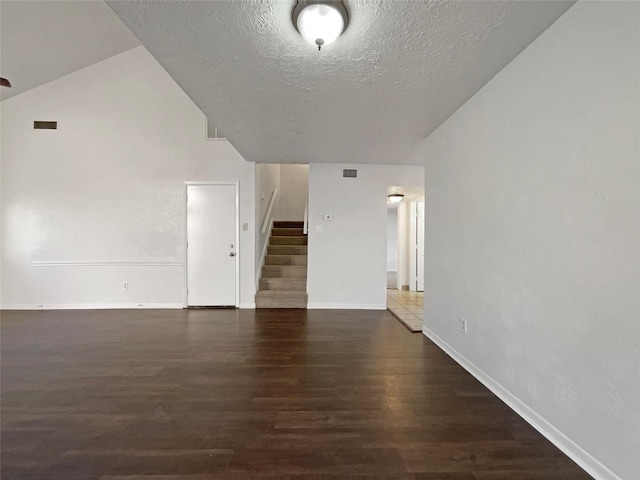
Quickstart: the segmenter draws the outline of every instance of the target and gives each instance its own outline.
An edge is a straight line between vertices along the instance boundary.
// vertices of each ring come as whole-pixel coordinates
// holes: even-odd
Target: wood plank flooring
[[[573,480],[591,478],[422,335],[412,335],[386,311],[228,310],[98,311],[2,312],[1,337],[1,479],[54,479],[149,480],[283,478],[360,478],[454,480],[537,479]]]

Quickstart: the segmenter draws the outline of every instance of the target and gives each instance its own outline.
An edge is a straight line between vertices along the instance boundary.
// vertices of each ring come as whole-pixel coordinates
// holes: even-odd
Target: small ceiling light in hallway
[[[388,195],[388,201],[392,203],[399,203],[403,200],[404,196],[403,194],[396,193]]]
[[[292,13],[292,18],[294,26],[306,41],[313,45],[317,45],[319,51],[322,46],[331,44],[342,34],[347,27],[349,22],[349,15],[344,1],[328,0],[297,0]]]

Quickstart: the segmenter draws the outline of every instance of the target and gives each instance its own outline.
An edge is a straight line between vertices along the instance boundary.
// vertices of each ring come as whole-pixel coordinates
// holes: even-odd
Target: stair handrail
[[[278,188],[275,188],[273,192],[272,193],[269,205],[266,213],[264,219],[261,230],[262,233],[265,233],[271,222],[271,214],[277,193],[278,193]]]
[[[305,201],[304,219],[303,230],[303,234],[308,234],[308,203],[309,205],[308,197],[309,191],[307,188],[306,203]]]

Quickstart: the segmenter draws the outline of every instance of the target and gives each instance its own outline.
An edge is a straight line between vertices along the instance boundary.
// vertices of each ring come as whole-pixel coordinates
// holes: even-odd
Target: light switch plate
[[[316,225],[315,228],[316,233],[320,233],[324,232],[324,227],[321,225]]]

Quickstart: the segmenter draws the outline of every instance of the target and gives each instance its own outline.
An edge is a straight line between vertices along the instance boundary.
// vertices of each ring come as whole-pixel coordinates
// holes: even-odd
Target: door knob
[[[230,257],[234,257],[235,255],[234,251],[233,253],[232,251],[229,255]]]

